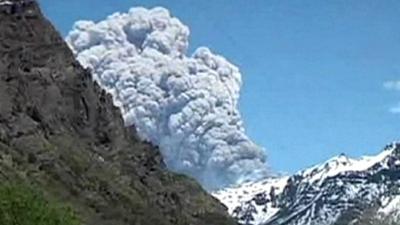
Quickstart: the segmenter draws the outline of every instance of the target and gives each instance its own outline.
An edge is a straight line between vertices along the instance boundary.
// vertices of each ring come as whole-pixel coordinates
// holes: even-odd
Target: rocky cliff
[[[33,2],[10,10],[1,4],[0,17],[0,182],[23,180],[41,189],[49,199],[57,199],[72,205],[85,224],[102,225],[131,224],[148,225],[215,225],[234,224],[225,212],[225,208],[216,200],[205,192],[195,181],[185,176],[172,173],[166,170],[157,148],[148,143],[140,141],[137,134],[130,129],[125,128],[119,110],[113,106],[112,99],[93,82],[89,71],[82,68],[58,33],[42,14],[37,3]]]

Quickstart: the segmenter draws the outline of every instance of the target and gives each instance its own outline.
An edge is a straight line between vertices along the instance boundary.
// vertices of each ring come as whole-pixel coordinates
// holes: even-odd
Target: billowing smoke
[[[190,175],[197,179],[207,188],[211,189],[241,182],[248,179],[256,179],[266,174],[264,150],[257,146],[246,136],[238,109],[238,102],[241,83],[241,75],[238,69],[224,58],[211,52],[208,48],[198,48],[191,57],[186,55],[190,30],[164,8],[145,9],[141,8],[133,8],[127,13],[115,13],[99,23],[88,21],[80,21],[76,23],[66,39],[81,63],[92,70],[96,81],[105,89],[113,95],[115,104],[121,108],[127,126],[134,125],[143,138],[159,146],[168,167],[172,170]]]

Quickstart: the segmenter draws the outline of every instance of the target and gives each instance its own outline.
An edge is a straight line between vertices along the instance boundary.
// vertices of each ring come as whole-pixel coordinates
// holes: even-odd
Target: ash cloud
[[[168,167],[173,170],[187,174],[197,179],[209,190],[243,182],[244,180],[257,179],[267,174],[264,150],[253,143],[245,133],[242,120],[238,108],[238,102],[241,85],[241,75],[238,68],[221,56],[215,54],[205,47],[198,48],[191,56],[186,55],[190,30],[176,18],[172,17],[167,9],[161,8],[146,9],[142,8],[131,8],[128,13],[116,13],[97,23],[90,21],[77,21],[66,39],[79,61],[93,71],[95,80],[106,90],[113,95],[115,104],[121,108],[127,126],[134,125],[143,139],[147,140],[159,146]]]

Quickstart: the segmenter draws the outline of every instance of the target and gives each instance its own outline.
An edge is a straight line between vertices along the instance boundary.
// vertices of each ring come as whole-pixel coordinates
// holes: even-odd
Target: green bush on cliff
[[[3,225],[81,225],[78,219],[70,208],[65,207],[46,201],[42,195],[36,191],[24,185],[20,185],[0,184],[0,224]]]

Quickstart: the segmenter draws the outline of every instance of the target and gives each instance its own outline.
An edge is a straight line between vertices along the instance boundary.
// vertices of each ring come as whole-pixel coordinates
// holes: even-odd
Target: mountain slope
[[[169,225],[175,224],[212,225],[235,224],[225,213],[225,208],[216,200],[210,196],[192,179],[166,171],[163,161],[156,147],[139,140],[138,135],[123,126],[123,120],[118,109],[113,106],[112,98],[93,83],[90,72],[81,67],[57,32],[42,15],[38,5],[34,2],[10,10],[9,5],[0,5],[0,182],[24,180],[41,189],[48,198],[54,198],[71,204],[86,224],[100,225],[133,224],[144,225],[148,224]]]
[[[343,225],[354,224],[367,214],[372,214],[378,217],[382,214],[387,214],[398,208],[400,195],[400,144],[394,143],[386,147],[382,153],[373,157],[365,157],[359,160],[351,159],[343,155],[334,158],[322,164],[300,172],[292,176],[266,180],[248,184],[214,193],[214,195],[229,207],[229,212],[243,224],[290,225]]]

